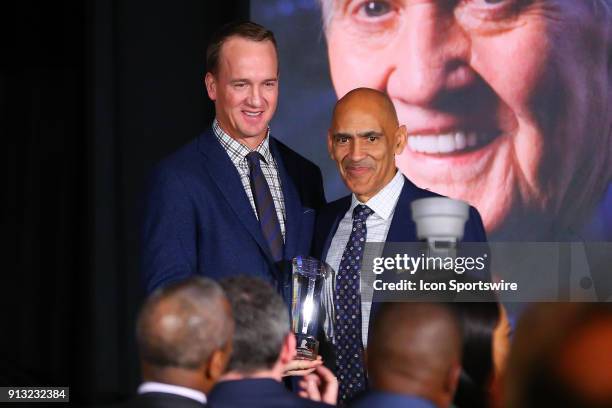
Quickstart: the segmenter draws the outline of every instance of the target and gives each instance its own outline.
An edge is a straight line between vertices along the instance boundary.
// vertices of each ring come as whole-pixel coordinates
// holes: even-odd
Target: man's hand
[[[323,364],[321,356],[317,356],[316,360],[293,359],[285,366],[283,376],[304,376],[312,373],[315,369]]]
[[[322,365],[316,368],[313,373],[305,376],[299,383],[301,390],[298,392],[301,397],[310,399],[315,401],[322,402],[336,406],[338,393],[338,380],[330,370]]]

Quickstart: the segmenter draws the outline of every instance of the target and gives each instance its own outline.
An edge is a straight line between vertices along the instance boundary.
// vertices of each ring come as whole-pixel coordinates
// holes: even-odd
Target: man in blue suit
[[[301,398],[290,391],[283,385],[282,380],[286,365],[290,363],[296,354],[296,342],[294,334],[290,331],[289,313],[282,300],[269,285],[257,278],[242,276],[222,280],[221,284],[231,304],[235,322],[235,329],[232,344],[232,354],[225,374],[215,386],[209,396],[210,405],[219,408],[266,407],[298,407],[321,408],[330,407],[325,402],[335,405],[337,394],[337,381],[331,372],[323,366],[316,367],[320,386],[311,393],[305,393],[318,401]]]
[[[417,242],[416,227],[412,219],[410,203],[416,199],[438,196],[434,193],[418,188],[398,171],[395,164],[395,155],[400,154],[406,143],[406,127],[399,125],[394,107],[388,96],[374,89],[360,88],[348,93],[336,103],[328,138],[328,149],[333,160],[337,162],[340,175],[352,194],[329,204],[323,209],[317,219],[313,252],[316,257],[325,261],[336,271],[324,297],[325,316],[324,327],[325,337],[334,343],[329,349],[322,345],[322,353],[327,364],[334,367],[340,383],[339,401],[348,401],[366,388],[367,381],[363,360],[363,352],[368,340],[368,326],[378,304],[361,300],[360,276],[364,242]],[[482,221],[476,209],[471,207],[464,233],[463,241],[487,241]]]
[[[216,279],[239,274],[257,276],[271,283],[288,299],[290,285],[287,261],[298,255],[309,254],[316,210],[325,203],[321,175],[318,167],[270,136],[269,123],[276,109],[278,96],[278,62],[275,38],[272,32],[252,22],[227,24],[212,39],[207,50],[207,70],[205,82],[208,95],[215,105],[216,117],[210,128],[193,141],[162,161],[154,170],[151,178],[143,231],[143,278],[147,293],[164,284],[194,275],[202,275]]]

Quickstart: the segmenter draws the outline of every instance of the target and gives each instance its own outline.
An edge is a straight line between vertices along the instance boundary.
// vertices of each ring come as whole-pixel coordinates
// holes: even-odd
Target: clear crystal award
[[[316,337],[319,324],[319,314],[321,303],[321,295],[325,281],[329,275],[329,273],[325,264],[311,257],[304,257],[298,256],[292,260],[292,329],[295,334],[297,343],[297,359],[315,360],[317,356],[319,343]]]

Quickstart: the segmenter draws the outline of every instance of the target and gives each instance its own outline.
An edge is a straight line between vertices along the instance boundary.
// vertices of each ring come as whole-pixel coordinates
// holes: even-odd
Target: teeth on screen
[[[416,152],[432,154],[443,153],[450,153],[467,149],[483,144],[491,138],[487,134],[474,132],[457,132],[437,135],[412,135],[408,137],[408,145],[411,150]]]

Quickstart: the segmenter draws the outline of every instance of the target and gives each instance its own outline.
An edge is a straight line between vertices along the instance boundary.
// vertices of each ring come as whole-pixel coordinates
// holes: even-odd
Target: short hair
[[[217,74],[221,49],[224,43],[231,37],[235,36],[257,42],[269,41],[273,44],[275,51],[278,57],[278,49],[276,40],[272,31],[256,23],[249,21],[242,21],[238,22],[234,22],[223,25],[220,29],[213,34],[209,42],[206,52],[206,70],[214,75]]]
[[[226,371],[235,371],[242,374],[248,375],[258,371],[272,368],[279,357],[284,341],[290,330],[289,313],[288,308],[278,293],[267,283],[257,278],[242,276],[221,280],[221,284],[225,291],[232,307],[235,324],[232,354]]]
[[[232,331],[233,321],[227,304],[227,300],[220,286],[211,279],[200,277],[193,277],[158,289],[145,301],[137,321],[136,336],[141,358],[144,362],[160,368],[171,367],[195,369],[208,359],[214,351],[229,343]]]
[[[376,315],[373,324],[367,351],[367,365],[373,387],[378,388],[389,379],[407,379],[420,382],[429,387],[437,387],[443,381],[453,363],[459,365],[462,353],[461,340],[461,327],[456,315],[446,303],[407,302],[389,302],[382,305]]]

